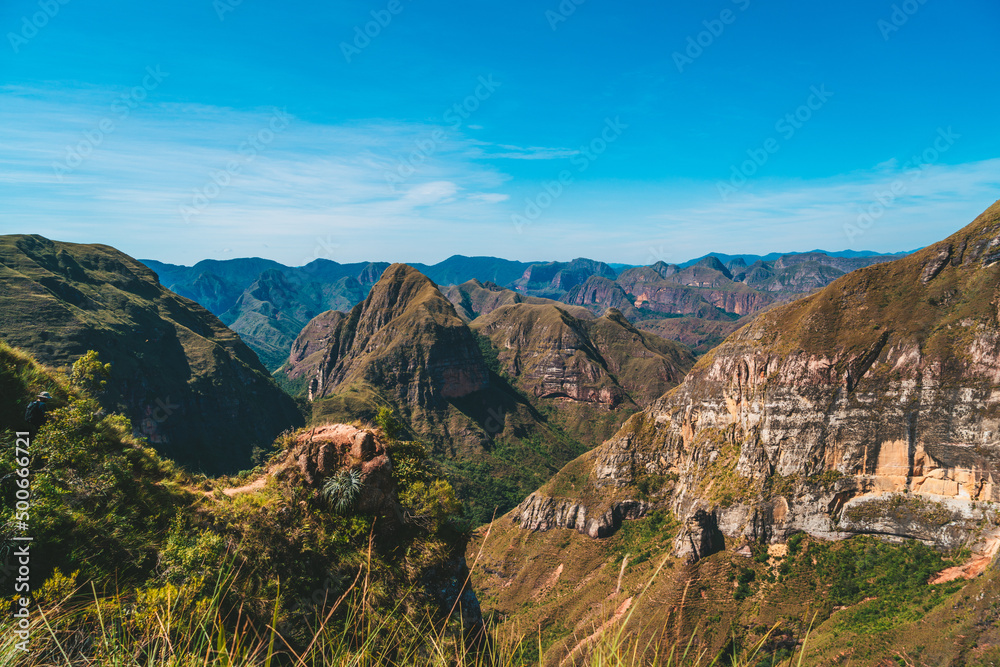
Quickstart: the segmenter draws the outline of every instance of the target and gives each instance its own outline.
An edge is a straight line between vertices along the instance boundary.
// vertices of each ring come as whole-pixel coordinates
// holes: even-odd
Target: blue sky
[[[109,243],[134,256],[190,265],[199,259],[261,256],[296,265],[315,259],[437,262],[455,253],[529,260],[586,257],[633,264],[683,260],[712,251],[739,253],[847,248],[897,251],[930,244],[966,224],[1000,196],[1000,126],[997,122],[1000,6],[992,0],[846,0],[840,3],[734,0],[611,3],[606,0],[474,0],[463,5],[417,0],[264,3],[259,0],[175,0],[169,3],[124,3],[99,0],[6,0],[0,10],[0,233],[39,233],[59,240]]]

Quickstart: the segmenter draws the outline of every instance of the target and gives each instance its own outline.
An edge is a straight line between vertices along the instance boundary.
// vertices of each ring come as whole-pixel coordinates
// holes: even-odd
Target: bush
[[[462,506],[455,494],[453,487],[446,480],[438,479],[430,483],[416,482],[407,490],[401,494],[400,501],[407,510],[414,521],[430,530],[438,530],[446,525],[450,520],[458,517],[462,512]]]
[[[94,350],[89,350],[72,364],[70,376],[70,383],[86,391],[93,393],[100,393],[106,385],[105,378],[110,377],[111,363],[102,364],[98,357],[98,353]]]
[[[797,533],[790,537],[787,542],[787,552],[789,556],[793,556],[797,553],[806,534],[804,533]]]

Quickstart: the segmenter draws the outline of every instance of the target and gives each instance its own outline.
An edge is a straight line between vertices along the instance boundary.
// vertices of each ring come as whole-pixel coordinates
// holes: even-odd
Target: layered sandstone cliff
[[[682,384],[624,426],[619,433],[579,463],[572,492],[557,480],[547,490],[562,489],[562,494],[535,494],[511,515],[522,527],[538,529],[563,525],[592,532],[575,517],[602,515],[638,498],[637,487],[652,488],[652,506],[670,507],[680,519],[701,518],[676,540],[678,553],[694,553],[694,533],[716,532],[729,541],[779,541],[797,530],[831,539],[867,532],[897,539],[914,538],[945,547],[982,545],[998,533],[994,503],[1000,502],[1000,262],[1000,202],[955,235],[905,259],[857,270],[810,297],[767,311],[700,360]],[[582,506],[566,512],[566,503]]]

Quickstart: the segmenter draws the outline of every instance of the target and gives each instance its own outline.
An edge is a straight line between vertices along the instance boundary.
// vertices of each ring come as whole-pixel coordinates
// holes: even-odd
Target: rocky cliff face
[[[693,363],[693,356],[682,346],[636,330],[618,311],[611,310],[603,317],[592,321],[582,320],[553,305],[517,304],[500,308],[472,323],[475,329],[490,338],[499,352],[499,360],[523,389],[538,398],[562,398],[613,408],[625,402],[634,405],[646,404],[677,384]]]
[[[308,381],[316,379],[326,351],[337,326],[346,317],[345,313],[333,309],[320,314],[310,320],[295,339],[287,361],[282,370],[290,380],[304,380]],[[310,390],[309,399],[313,398]]]
[[[231,472],[249,467],[252,446],[268,446],[280,432],[302,422],[293,402],[273,382],[253,352],[237,336],[204,308],[163,288],[150,268],[108,246],[54,242],[37,235],[0,236],[0,337],[51,365],[68,365],[91,348],[114,367],[105,392],[99,397],[106,408],[127,414],[138,434],[146,437],[159,452],[186,465],[212,473]]]
[[[618,282],[604,277],[593,276],[581,285],[576,286],[565,295],[564,299],[566,303],[585,307],[594,312],[602,312],[608,308],[615,308],[631,319],[637,316],[638,312],[633,300]],[[635,281],[634,273],[631,277]]]
[[[944,547],[980,545],[997,534],[995,503],[1000,501],[1000,327],[996,305],[1000,298],[1000,202],[959,233],[910,257],[862,269],[842,278],[816,294],[762,314],[697,363],[682,385],[628,422],[614,438],[575,464],[573,492],[547,501],[530,500],[511,516],[529,529],[571,523],[556,508],[569,502],[585,507],[587,516],[601,515],[635,498],[637,484],[653,485],[655,503],[673,510],[682,521],[697,516],[698,532],[718,530],[727,542],[781,540],[797,530],[830,539],[868,532],[892,538],[915,538]],[[680,554],[689,553],[698,542],[690,526],[674,545]]]

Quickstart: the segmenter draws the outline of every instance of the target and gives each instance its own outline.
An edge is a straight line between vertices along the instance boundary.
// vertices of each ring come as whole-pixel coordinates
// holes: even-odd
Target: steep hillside
[[[316,316],[306,324],[294,341],[289,357],[276,376],[283,376],[300,385],[300,389],[306,386],[319,372],[332,337],[341,321],[347,316],[344,312],[331,310]],[[312,391],[308,391],[308,399],[313,400]]]
[[[253,352],[231,331],[204,308],[163,288],[152,271],[135,260],[107,246],[54,242],[36,235],[0,236],[0,339],[29,351],[48,365],[68,365],[90,349],[97,350],[102,361],[112,363],[114,371],[100,400],[106,408],[123,412],[162,454],[194,468],[212,472],[233,471],[248,467],[253,447],[267,447],[278,433],[299,423],[300,417],[292,401],[273,383]]]
[[[17,592],[13,576],[3,576],[2,590],[12,609],[31,592],[23,622],[9,613],[0,618],[0,663],[19,666],[96,665],[144,664],[253,665],[279,667],[306,664],[386,664],[379,656],[428,649],[433,635],[436,647],[458,652],[484,630],[476,596],[464,585],[468,570],[461,555],[467,538],[457,515],[460,509],[449,486],[432,474],[418,445],[393,439],[381,430],[329,423],[282,436],[269,462],[237,479],[211,479],[183,472],[132,435],[127,417],[103,412],[85,388],[94,378],[76,368],[71,377],[39,364],[29,355],[0,341],[0,483],[5,499],[0,505],[0,547],[8,565],[15,549],[22,554]],[[23,408],[18,399],[44,390],[54,395],[47,421],[30,441],[16,437]],[[12,499],[23,478],[31,487],[31,512],[18,511]],[[337,630],[331,634],[316,630],[326,621]],[[26,640],[26,652],[15,646]]]
[[[494,526],[476,583],[489,610],[511,615],[510,622],[548,627],[553,665],[595,627],[616,627],[615,611],[635,607],[634,633],[666,627],[668,641],[694,631],[706,646],[721,648],[733,631],[745,647],[774,622],[793,647],[816,613],[809,664],[873,663],[911,651],[923,652],[930,664],[965,664],[996,639],[991,630],[997,614],[975,602],[1000,581],[991,561],[1000,547],[1000,440],[1000,319],[1000,201],[959,232],[909,257],[856,270],[809,297],[767,310],[702,358],[679,386],[629,420],[613,438],[574,461]],[[938,642],[925,628],[947,626],[962,637]],[[654,585],[646,589],[653,564],[630,568],[635,559],[665,564]],[[953,555],[962,568],[946,571],[942,553]],[[966,586],[954,576],[973,577],[985,571],[984,579]],[[778,655],[782,642],[772,641],[766,651]],[[559,624],[565,618],[586,620],[583,624]]]
[[[613,409],[624,403],[634,406],[648,404],[679,383],[695,359],[684,346],[636,330],[617,310],[610,310],[601,318],[594,320],[579,319],[557,305],[518,304],[501,307],[474,321],[472,325],[475,330],[489,337],[499,352],[499,361],[521,388],[537,398],[561,398]]]
[[[1000,293],[1000,205],[994,205],[967,227],[946,240],[895,262],[865,268],[843,277],[817,294],[762,314],[700,360],[681,385],[642,414],[632,418],[614,438],[593,453],[586,486],[601,508],[648,476],[677,479],[656,490],[662,502],[684,520],[701,510],[709,512],[710,524],[728,539],[781,540],[797,530],[832,539],[858,533],[913,537],[948,548],[969,544],[979,549],[1000,535],[982,524],[993,517],[992,503],[1000,500],[994,480],[1000,478],[1000,392],[1000,326],[994,304]],[[522,508],[522,521],[530,524],[539,520],[530,503]],[[677,549],[690,552],[690,546],[679,539]]]

